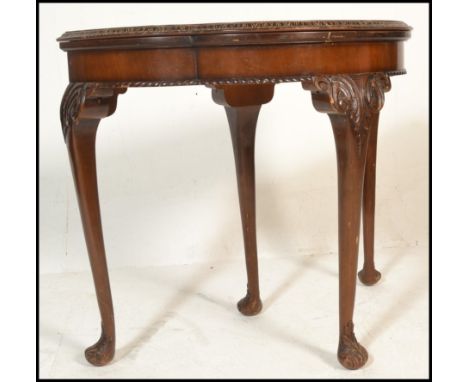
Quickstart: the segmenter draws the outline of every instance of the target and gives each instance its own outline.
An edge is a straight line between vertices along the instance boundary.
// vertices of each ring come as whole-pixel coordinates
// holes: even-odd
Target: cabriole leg
[[[96,171],[95,144],[96,134],[100,119],[110,115],[115,111],[118,93],[123,93],[126,89],[104,89],[91,84],[73,83],[68,86],[63,97],[61,108],[61,115],[62,127],[69,155],[88,253],[92,271],[101,319],[101,336],[97,342],[85,350],[85,357],[92,365],[101,366],[107,364],[112,360],[115,352],[115,331],[113,307],[105,253],[100,213]]]
[[[363,207],[362,211],[363,221],[363,230],[364,264],[363,268],[358,274],[360,281],[364,284],[370,286],[375,284],[380,280],[381,276],[380,272],[375,269],[374,258],[374,230],[375,208],[376,167],[377,140],[378,130],[378,115],[373,119],[374,125],[369,130],[369,139],[365,170],[363,196]]]
[[[273,85],[230,85],[213,89],[213,98],[216,103],[224,105],[229,123],[236,167],[239,199],[240,205],[248,283],[246,296],[238,302],[238,308],[241,313],[248,316],[258,314],[262,308],[262,303],[260,298],[258,268],[255,213],[255,182],[254,159],[255,135],[256,125],[261,105],[270,101],[273,96]]]
[[[384,92],[390,89],[389,77],[385,74],[377,73],[366,75],[342,75],[316,76],[312,82],[303,83],[304,89],[312,91],[312,99],[314,106],[317,110],[328,114],[332,125],[336,146],[338,175],[339,269],[339,317],[340,335],[337,356],[341,364],[348,369],[358,369],[366,363],[368,356],[366,349],[359,344],[354,334],[353,314],[355,299],[357,263],[359,243],[359,232],[365,167],[369,139],[377,125],[379,111],[383,105],[384,99]]]

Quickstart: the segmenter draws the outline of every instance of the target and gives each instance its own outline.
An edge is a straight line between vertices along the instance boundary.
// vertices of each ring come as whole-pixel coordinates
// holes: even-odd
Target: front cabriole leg
[[[260,298],[258,268],[256,234],[255,209],[255,186],[254,153],[256,124],[262,104],[269,102],[273,98],[274,85],[270,84],[257,85],[222,85],[214,87],[212,94],[213,99],[216,103],[224,106],[227,115],[230,128],[236,168],[239,198],[243,231],[246,266],[247,270],[247,295],[237,303],[238,310],[243,314],[249,316],[258,314],[262,308],[262,303]]]
[[[118,94],[125,92],[126,88],[119,88],[103,87],[97,84],[79,83],[70,83],[63,96],[60,113],[63,132],[69,155],[88,253],[92,271],[101,319],[101,336],[97,342],[85,350],[85,357],[92,365],[101,366],[107,364],[112,360],[115,352],[115,329],[113,307],[105,253],[100,213],[96,170],[95,151],[95,139],[98,126],[101,119],[112,114],[116,108]]]
[[[355,298],[357,263],[359,243],[359,234],[364,175],[369,138],[372,133],[372,129],[376,129],[379,110],[383,107],[384,97],[384,91],[388,91],[390,87],[390,82],[387,74],[381,73],[373,74],[347,75],[327,75],[315,77],[312,81],[303,83],[304,88],[311,91],[313,104],[318,111],[327,113],[331,121],[336,145],[338,176],[339,232],[339,314],[340,336],[338,350],[338,359],[343,366],[349,369],[358,369],[366,363],[368,356],[366,349],[358,343],[354,334],[353,314]]]

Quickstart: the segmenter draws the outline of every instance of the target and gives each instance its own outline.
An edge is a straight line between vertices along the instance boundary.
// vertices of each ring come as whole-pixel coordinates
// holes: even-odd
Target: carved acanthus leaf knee
[[[114,113],[117,103],[117,95],[125,93],[127,87],[106,87],[105,85],[93,83],[70,83],[67,87],[63,96],[60,111],[60,116],[64,138],[66,139],[70,128],[80,119],[102,119]]]
[[[314,106],[318,111],[330,114],[339,114],[344,115],[348,118],[354,134],[359,155],[361,154],[363,135],[367,134],[371,117],[379,112],[384,104],[384,92],[390,91],[391,85],[388,73],[378,73],[351,75],[322,75],[314,77],[312,81],[303,82],[303,89],[312,91],[312,99]]]

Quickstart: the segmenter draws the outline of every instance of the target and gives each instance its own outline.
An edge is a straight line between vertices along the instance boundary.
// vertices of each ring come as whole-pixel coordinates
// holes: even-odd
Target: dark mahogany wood
[[[262,310],[259,286],[255,213],[255,181],[254,154],[256,125],[261,106],[273,98],[274,84],[285,82],[301,82],[304,89],[311,91],[313,104],[316,109],[329,115],[335,139],[338,166],[339,214],[339,332],[338,359],[344,367],[356,370],[367,362],[367,351],[355,338],[353,318],[357,273],[359,234],[361,214],[363,219],[365,261],[358,278],[366,285],[375,284],[381,277],[374,265],[375,176],[377,135],[379,112],[383,106],[385,92],[390,90],[390,75],[405,74],[403,59],[403,44],[410,36],[410,27],[403,22],[375,20],[282,21],[153,26],[102,29],[67,32],[58,39],[61,48],[67,52],[70,83],[63,97],[61,108],[62,129],[67,144],[102,323],[100,340],[85,351],[86,359],[94,365],[104,365],[112,360],[115,350],[115,325],[99,208],[95,156],[95,139],[99,120],[115,112],[117,97],[129,87],[152,86],[203,85],[211,87],[213,100],[225,108],[230,128],[236,168],[247,272],[247,295],[237,303],[240,313],[253,316]]]
[[[101,336],[97,343],[85,350],[85,356],[88,361],[97,366],[105,365],[113,358],[115,350],[115,329],[113,307],[105,253],[100,212],[97,182],[95,152],[95,138],[100,119],[109,116],[116,110],[117,94],[125,91],[118,89],[102,89],[70,84],[67,88],[63,97],[61,112],[62,126],[68,150],[81,216],[95,287],[101,318]]]
[[[61,48],[68,52],[70,81],[117,82],[127,82],[131,86],[147,86],[228,83],[254,83],[258,80],[281,83],[291,77],[298,81],[314,74],[356,73],[386,71],[394,73],[403,73],[403,41],[410,36],[410,28],[400,21],[354,20],[349,21],[285,21],[133,27],[67,32],[58,39]]]
[[[358,343],[354,335],[353,315],[356,285],[357,258],[359,245],[359,233],[364,176],[369,139],[370,134],[375,136],[379,110],[383,107],[384,97],[383,92],[390,90],[390,82],[387,74],[372,74],[370,75],[346,75],[317,77],[313,82],[302,83],[304,88],[312,91],[312,100],[316,109],[329,115],[335,137],[338,169],[339,249],[339,298],[340,338],[338,350],[338,358],[342,365],[350,369],[356,369],[361,367],[366,363],[368,356],[366,349]]]
[[[364,284],[370,286],[375,284],[381,279],[381,273],[375,269],[374,258],[374,230],[375,208],[376,163],[378,126],[378,115],[373,119],[374,125],[370,128],[364,180],[363,201],[362,215],[363,219],[364,262],[363,268],[358,274],[360,281]]]
[[[255,181],[254,158],[255,137],[256,125],[261,105],[270,101],[273,97],[274,85],[269,84],[265,85],[238,85],[215,88],[212,92],[213,100],[220,105],[224,105],[229,123],[236,166],[239,198],[243,231],[246,262],[248,282],[246,296],[238,302],[238,308],[241,313],[248,316],[258,314],[262,308],[262,303],[260,298],[257,254],[255,210]]]

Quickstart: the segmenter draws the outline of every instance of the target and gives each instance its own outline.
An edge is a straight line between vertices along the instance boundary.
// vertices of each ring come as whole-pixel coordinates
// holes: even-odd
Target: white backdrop
[[[405,43],[405,61],[408,75],[394,77],[380,118],[377,175],[376,247],[428,245],[428,6],[424,4],[322,4],[92,4],[40,4],[40,135],[40,273],[88,270],[89,266],[67,154],[60,127],[59,106],[63,92],[68,82],[66,54],[60,50],[55,39],[67,30],[138,25],[235,21],[331,19],[384,19],[404,21],[414,28],[411,39]],[[209,89],[202,86],[132,89],[119,97],[116,114],[101,121],[97,139],[98,176],[104,234],[109,267],[160,265],[218,261],[243,255],[242,235],[233,157],[227,121],[223,108],[212,101]],[[331,127],[327,116],[314,110],[308,93],[298,83],[276,85],[274,99],[262,108],[258,122],[256,144],[257,206],[258,245],[260,258],[299,255],[337,251],[337,196],[335,151]]]

